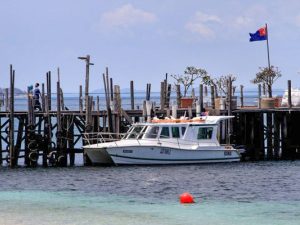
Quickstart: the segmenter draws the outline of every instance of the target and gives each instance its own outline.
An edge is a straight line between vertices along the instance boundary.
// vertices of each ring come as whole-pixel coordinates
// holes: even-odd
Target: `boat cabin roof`
[[[195,117],[191,119],[185,118],[187,117],[183,118],[183,117],[179,119],[171,118],[167,118],[163,119],[153,118],[151,122],[138,123],[132,124],[136,126],[143,125],[152,126],[154,125],[159,126],[174,125],[178,126],[179,125],[216,125],[222,120],[224,120],[234,118],[234,116],[204,116],[202,117]]]

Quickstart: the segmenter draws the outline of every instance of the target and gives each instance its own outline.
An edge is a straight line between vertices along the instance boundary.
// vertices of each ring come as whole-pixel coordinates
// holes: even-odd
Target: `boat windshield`
[[[131,129],[130,130],[126,138],[127,139],[135,139],[140,138],[142,137],[142,133],[145,127],[146,126],[135,126]]]

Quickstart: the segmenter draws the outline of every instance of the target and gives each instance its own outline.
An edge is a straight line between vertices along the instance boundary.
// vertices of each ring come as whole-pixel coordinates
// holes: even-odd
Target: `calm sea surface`
[[[185,224],[194,225],[243,225],[264,224],[277,225],[300,224],[300,161],[286,161],[282,162],[271,162],[215,164],[183,166],[166,166],[100,167],[48,168],[41,168],[31,169],[25,168],[11,169],[4,167],[0,168],[0,224],[8,225],[15,224],[29,225],[36,224],[59,224],[73,225],[77,224],[130,225],[134,224],[161,225],[181,225]],[[184,192],[189,192],[194,195],[196,203],[192,205],[179,205],[178,196]]]

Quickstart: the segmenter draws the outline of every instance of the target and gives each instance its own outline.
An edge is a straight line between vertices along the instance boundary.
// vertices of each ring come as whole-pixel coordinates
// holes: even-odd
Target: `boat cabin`
[[[218,128],[217,124],[193,123],[162,123],[158,124],[154,123],[147,123],[143,124],[136,124],[131,127],[124,139],[171,139],[169,140],[176,139],[180,139],[184,140],[197,141],[197,142],[202,141],[208,142],[212,141],[213,142],[217,141]]]

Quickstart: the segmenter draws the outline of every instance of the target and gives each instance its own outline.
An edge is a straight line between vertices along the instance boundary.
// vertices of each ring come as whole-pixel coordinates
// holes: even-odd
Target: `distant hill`
[[[18,88],[15,88],[14,91],[15,95],[21,95],[26,94],[26,92]],[[4,94],[5,92],[5,88],[0,88],[0,94]]]

